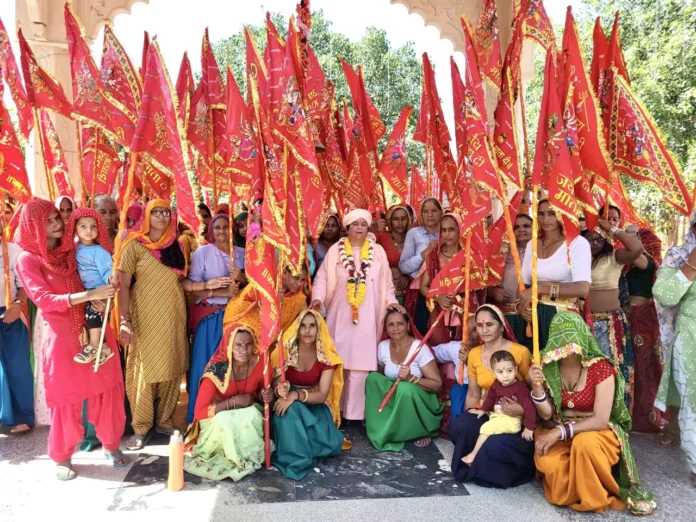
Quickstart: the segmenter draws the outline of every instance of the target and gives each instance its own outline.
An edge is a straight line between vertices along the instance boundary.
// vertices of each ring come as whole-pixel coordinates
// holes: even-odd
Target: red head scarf
[[[23,207],[15,237],[15,243],[25,251],[37,256],[44,267],[51,272],[64,278],[71,293],[83,292],[84,288],[77,273],[77,263],[75,257],[75,243],[72,235],[64,234],[59,243],[55,248],[49,250],[47,244],[47,235],[46,230],[49,217],[52,213],[58,211],[52,203],[43,199],[35,198]],[[84,305],[78,305],[70,307],[70,314],[74,332],[79,332],[84,322]]]
[[[99,213],[94,209],[87,207],[80,207],[73,211],[71,218],[66,227],[64,235],[65,239],[70,238],[76,235],[77,221],[81,218],[91,217],[96,220],[98,228],[98,233],[97,242],[113,256],[113,249],[109,237],[108,232],[103,222]]]
[[[653,231],[647,228],[640,228],[638,231],[638,236],[647,252],[650,257],[652,257],[658,268],[662,263],[662,241]]]
[[[139,202],[135,202],[128,207],[127,213],[127,217],[135,222],[135,225],[132,227],[128,227],[128,231],[135,229],[140,228],[141,224],[141,220],[144,212],[144,205]]]

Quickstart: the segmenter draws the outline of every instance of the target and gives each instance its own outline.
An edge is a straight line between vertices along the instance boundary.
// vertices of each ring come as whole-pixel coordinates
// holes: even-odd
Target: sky
[[[135,3],[130,15],[118,15],[112,28],[136,66],[140,63],[143,40],[143,31],[147,30],[151,37],[156,34],[171,78],[175,81],[183,52],[187,50],[194,72],[200,69],[200,52],[202,35],[207,25],[212,42],[230,36],[247,24],[260,25],[264,22],[266,11],[283,13],[287,18],[294,13],[297,0],[183,0],[150,0],[149,4]],[[390,4],[389,0],[311,0],[312,10],[323,9],[325,17],[333,22],[333,29],[354,41],[359,40],[369,26],[373,26],[386,31],[388,39],[395,48],[413,40],[417,57],[427,52],[436,69],[436,80],[448,126],[454,128],[452,105],[451,82],[449,71],[449,58],[453,53],[461,71],[464,66],[463,54],[453,52],[453,45],[449,40],[440,38],[439,30],[431,26],[426,27],[422,18],[416,14],[409,14],[405,6],[398,4]],[[564,22],[567,4],[577,10],[581,0],[545,0],[545,6],[553,24]],[[95,56],[101,52],[101,34],[93,46]]]

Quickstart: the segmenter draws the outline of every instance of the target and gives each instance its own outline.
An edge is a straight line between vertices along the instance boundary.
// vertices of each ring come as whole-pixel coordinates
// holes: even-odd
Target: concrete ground
[[[0,522],[44,520],[47,515],[54,520],[86,521],[119,520],[128,521],[164,519],[194,521],[303,521],[363,520],[408,521],[484,521],[491,522],[536,521],[615,521],[631,519],[630,515],[622,512],[611,512],[600,515],[575,513],[568,509],[551,506],[545,499],[541,484],[535,483],[505,491],[488,489],[467,485],[469,496],[365,500],[299,502],[264,504],[245,504],[226,482],[215,488],[188,485],[182,492],[170,493],[164,484],[137,486],[123,482],[130,468],[114,469],[99,449],[91,453],[77,453],[73,459],[79,478],[71,482],[57,482],[54,477],[54,466],[46,454],[47,427],[39,427],[26,435],[15,437],[0,435]],[[650,520],[678,522],[696,521],[696,490],[691,485],[683,453],[677,448],[659,446],[651,436],[634,435],[632,441],[644,486],[658,497],[659,509]],[[448,441],[436,440],[437,446],[447,461],[451,458],[452,446]],[[165,455],[167,446],[148,446],[147,453]]]

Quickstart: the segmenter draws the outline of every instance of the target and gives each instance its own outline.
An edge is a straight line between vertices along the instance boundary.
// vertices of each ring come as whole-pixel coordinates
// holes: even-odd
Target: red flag
[[[426,181],[422,175],[420,169],[417,169],[413,163],[411,166],[411,174],[409,180],[409,194],[407,202],[414,209],[419,209],[421,203],[427,196],[427,192]]]
[[[121,108],[135,126],[141,102],[142,86],[136,71],[121,44],[114,34],[110,26],[106,25],[104,29],[104,37],[101,64],[101,76],[107,93],[120,104]]]
[[[259,292],[261,327],[260,349],[262,353],[268,351],[271,344],[275,342],[280,329],[280,303],[277,284],[277,275],[278,269],[275,250],[272,244],[267,241],[262,236],[249,242],[245,251],[246,255],[245,270],[248,281]],[[262,212],[269,212],[265,207]]]
[[[118,151],[105,134],[83,126],[82,140],[83,144],[83,172],[86,185],[90,194],[111,194],[123,164],[118,155]]]
[[[449,144],[451,140],[442,109],[438,92],[435,81],[435,76],[428,55],[424,52],[423,61],[424,83],[422,97],[426,100],[421,102],[422,111],[420,115],[416,130],[421,130],[418,134],[414,134],[414,139],[422,141],[432,148],[434,168],[450,203],[456,199],[456,189],[457,167],[451,153]]]
[[[68,118],[71,118],[72,107],[59,83],[47,72],[39,65],[33,53],[27,43],[24,37],[21,29],[19,29],[18,34],[20,49],[20,57],[25,80],[27,98],[32,106],[39,108],[44,108],[52,110],[61,114]]]
[[[253,123],[253,111],[246,105],[230,68],[228,67],[226,85],[226,127],[225,136],[228,141],[227,152],[225,160],[231,172],[231,180],[233,185],[240,189],[244,187],[250,187],[252,176],[257,164],[255,157],[259,154],[256,147],[257,140],[256,129]]]
[[[502,55],[501,51],[497,9],[495,0],[485,0],[484,6],[478,21],[473,37],[473,44],[476,54],[481,74],[490,85],[500,92],[502,87]]]
[[[128,146],[133,139],[134,123],[124,111],[124,106],[110,96],[104,84],[100,73],[91,55],[89,48],[83,38],[83,32],[81,27],[71,11],[70,4],[66,2],[64,12],[65,16],[66,34],[71,64],[73,100],[73,116],[103,129],[124,146]]]
[[[42,133],[40,138],[43,143],[43,149],[45,156],[45,167],[49,172],[50,177],[54,180],[58,188],[58,195],[65,195],[73,198],[75,194],[74,189],[70,180],[68,168],[64,153],[57,134],[55,131],[48,112],[44,110],[40,110],[39,115]]]
[[[406,127],[413,108],[407,105],[402,111],[398,120],[395,124],[391,134],[386,144],[379,167],[379,171],[402,203],[406,201],[407,187],[407,173],[408,167],[406,155]]]
[[[631,83],[630,77],[627,68],[625,58],[623,52],[619,30],[619,11],[616,11],[615,17],[609,42],[609,48],[607,58],[607,67],[616,67],[619,73],[630,87]]]
[[[367,94],[361,69],[358,75],[349,64],[341,57],[339,57],[351,93],[355,115],[352,130],[352,138],[361,153],[365,153],[372,152],[377,150],[377,142],[385,134],[386,130],[381,118],[368,93]]]
[[[284,89],[286,49],[286,44],[283,38],[279,35],[275,26],[271,20],[269,11],[266,14],[267,44],[264,53],[264,61],[268,75],[268,85],[266,93],[268,100],[269,107],[268,114],[275,114],[279,108]]]
[[[188,163],[189,159],[183,130],[178,119],[170,79],[160,53],[158,43],[154,39],[149,46],[145,82],[143,88],[144,94],[135,134],[131,148],[133,152],[145,153],[159,170],[173,177],[176,187],[177,210],[182,219],[194,230],[198,230],[199,222],[188,174],[190,168]]]
[[[593,90],[590,79],[587,73],[587,67],[570,6],[567,13],[563,42],[563,63],[561,100],[567,103],[572,84],[574,89],[571,97],[578,135],[577,145],[581,162],[589,178],[597,176],[609,180],[612,167],[611,159],[608,154],[605,142],[599,102]]]
[[[267,99],[269,74],[266,68],[264,61],[262,60],[252,34],[248,28],[245,28],[246,50],[247,97],[247,105],[252,106],[251,91],[249,87],[251,78],[253,78],[259,95],[259,99],[263,104],[265,112],[268,110]]]
[[[494,146],[494,152],[499,168],[506,178],[507,182],[517,189],[522,188],[522,171],[518,147],[517,130],[515,119],[515,89],[512,83],[511,68],[506,68],[504,74],[500,100],[495,111]]]
[[[609,186],[609,200],[611,204],[619,208],[623,221],[627,223],[635,224],[643,228],[654,228],[651,224],[643,219],[634,208],[630,202],[630,198],[624,186],[623,182],[622,175],[616,173],[616,178],[613,183]],[[602,208],[605,206],[608,182],[598,177],[594,186],[599,191],[605,195],[597,198],[598,207]]]
[[[136,168],[136,174],[138,178],[146,180],[142,184],[146,187],[149,197],[155,197],[170,201],[171,197],[171,179],[166,175],[158,170],[158,169],[146,160],[148,159],[143,157],[144,161],[138,161]]]
[[[353,124],[353,120],[350,113],[346,99],[344,97],[343,102],[343,124],[342,128],[343,134],[339,138],[343,152],[344,158],[347,162],[349,155],[352,132]]]
[[[202,42],[202,52],[201,56],[202,66],[201,78],[192,96],[190,118],[188,124],[187,137],[192,147],[204,158],[210,169],[213,165],[213,157],[216,152],[223,155],[226,144],[221,138],[225,132],[225,102],[220,71],[210,45],[207,27]]]
[[[489,129],[482,83],[471,37],[471,26],[463,16],[461,19],[465,37],[466,69],[466,87],[462,88],[460,75],[454,60],[451,59],[454,80],[460,79],[456,82],[455,95],[460,95],[455,99],[456,109],[464,120],[466,129],[464,155],[459,160],[460,176],[468,177],[464,170],[470,171],[471,179],[492,191],[498,198],[502,199],[506,191],[501,185],[501,180],[498,176],[497,167],[488,137]]]
[[[184,52],[177,79],[176,85],[176,89],[179,112],[178,112],[180,120],[183,124],[184,128],[188,129],[188,124],[189,112],[191,104],[191,99],[194,91],[195,85],[191,68],[190,62],[188,58],[187,52]]]
[[[615,169],[639,181],[650,183],[660,190],[665,200],[685,215],[689,215],[693,205],[690,194],[682,178],[680,164],[671,154],[661,137],[657,126],[627,82],[616,68],[612,68],[609,77],[609,92],[611,96],[611,104],[603,125],[609,132],[608,142],[609,152]]]
[[[545,50],[556,49],[556,45],[555,36],[552,25],[544,7],[543,0],[522,0],[520,9],[516,14],[520,21],[524,38],[528,38],[533,40],[540,44]]]
[[[591,66],[591,82],[595,93],[599,95],[599,88],[602,78],[606,77],[607,62],[609,51],[609,42],[602,28],[600,17],[596,17],[593,33],[593,52]]]
[[[34,124],[32,110],[30,106],[28,97],[23,85],[21,77],[10,42],[9,36],[1,19],[0,20],[0,81],[4,79],[8,86],[18,113],[20,131],[27,141]]]
[[[21,203],[28,202],[32,196],[25,164],[24,158],[15,130],[8,112],[3,100],[2,84],[0,82],[0,187],[5,190],[15,199]]]
[[[558,95],[557,86],[555,50],[550,50],[547,54],[545,69],[544,88],[539,119],[534,166],[532,176],[532,184],[548,188],[550,205],[561,214],[566,241],[569,245],[579,234],[578,209],[574,191],[574,182],[567,135],[563,122],[563,113]]]

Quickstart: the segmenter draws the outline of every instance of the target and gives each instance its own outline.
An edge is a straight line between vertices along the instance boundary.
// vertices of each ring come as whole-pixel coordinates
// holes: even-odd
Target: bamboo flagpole
[[[36,128],[39,134],[38,138],[45,174],[49,199],[54,202],[56,198],[55,192],[47,161],[43,138],[44,134],[44,130],[39,117],[38,112],[36,107],[32,107]]]
[[[99,143],[101,138],[99,126],[95,130],[95,139],[94,160],[93,164],[91,185],[90,192],[90,207],[93,208],[95,207],[95,202],[96,182],[97,174],[99,167]]]
[[[464,290],[465,294],[464,301],[464,312],[462,318],[464,330],[463,339],[462,343],[465,343],[464,339],[468,339],[468,327],[469,305],[470,272],[471,266],[471,255],[466,255],[465,262],[464,276],[465,280],[464,285],[465,285]],[[473,232],[470,230],[467,234],[465,247],[467,252],[471,252],[471,243]],[[464,364],[460,364],[458,375],[458,383],[463,385],[464,377]]]
[[[410,366],[415,360],[423,346],[425,345],[444,316],[446,310],[442,309],[428,331],[422,339],[412,355],[404,364],[406,366]],[[378,410],[380,414],[386,406],[402,379],[397,378],[383,399]],[[456,295],[461,287],[468,281],[468,277],[461,280],[453,292]],[[468,236],[470,245],[471,231]],[[469,256],[467,256],[467,262],[469,262]]]
[[[532,237],[531,241],[532,245],[532,284],[531,288],[532,298],[532,311],[531,334],[533,342],[533,360],[535,364],[540,364],[540,354],[538,324],[538,276],[537,272],[538,258],[538,194],[539,186],[535,183],[532,187]],[[525,159],[527,176],[532,177],[531,163],[529,150],[526,117],[523,82],[520,77],[519,90],[519,96],[521,107],[524,143]],[[529,325],[526,333],[530,337]]]
[[[130,154],[128,172],[126,193],[124,199],[124,204],[121,213],[118,231],[115,239],[114,254],[114,259],[112,275],[117,272],[120,262],[122,251],[122,241],[126,230],[127,222],[127,211],[131,203],[133,194],[135,171],[135,167],[138,153],[132,152]],[[97,353],[96,359],[94,365],[94,373],[98,371],[106,329],[108,325],[108,321],[112,300],[110,297],[107,302],[105,311],[103,315],[103,321]]]

